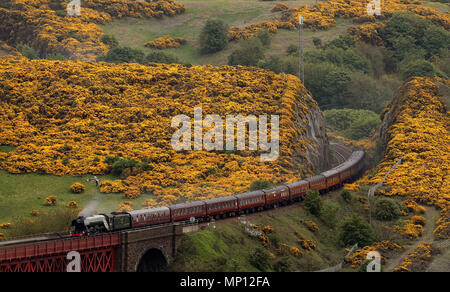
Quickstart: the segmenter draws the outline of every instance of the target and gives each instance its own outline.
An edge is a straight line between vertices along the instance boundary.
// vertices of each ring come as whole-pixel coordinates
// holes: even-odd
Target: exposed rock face
[[[314,166],[316,170],[324,170],[328,169],[330,165],[329,156],[329,141],[328,137],[326,133],[326,127],[324,115],[316,105],[315,107],[311,108],[307,115],[306,131],[306,135],[303,136],[304,139],[309,139],[318,144],[315,148],[310,145],[306,148],[306,155],[310,162]],[[312,99],[311,95],[307,95],[308,98]]]
[[[304,102],[310,106],[306,114],[306,118],[301,125],[294,125],[295,128],[305,129],[305,132],[300,136],[301,140],[310,142],[305,148],[306,157],[307,161],[303,161],[299,164],[312,165],[315,173],[325,170],[330,168],[331,162],[329,158],[330,146],[326,130],[325,118],[313,98],[308,93],[304,97],[305,101]]]

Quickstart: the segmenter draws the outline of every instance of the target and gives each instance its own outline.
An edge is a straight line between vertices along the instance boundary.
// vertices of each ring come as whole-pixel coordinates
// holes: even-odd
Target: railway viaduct
[[[81,272],[133,272],[138,271],[145,272],[158,271],[165,265],[173,260],[183,235],[183,224],[169,224],[167,225],[135,229],[78,238],[47,236],[23,239],[7,242],[0,242],[0,272],[66,272],[68,266],[75,258],[71,257],[67,259],[69,252],[78,252],[80,260]]]

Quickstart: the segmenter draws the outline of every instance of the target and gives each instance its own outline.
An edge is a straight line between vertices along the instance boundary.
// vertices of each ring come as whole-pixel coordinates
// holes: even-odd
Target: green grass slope
[[[165,35],[187,38],[188,43],[179,48],[162,50],[178,57],[182,62],[199,65],[209,64],[216,65],[223,65],[227,63],[228,54],[239,47],[239,42],[231,42],[224,51],[209,55],[199,55],[198,39],[202,28],[208,18],[222,19],[229,27],[236,26],[241,27],[262,21],[270,21],[281,16],[280,12],[272,13],[271,9],[279,2],[273,1],[241,0],[180,0],[179,2],[186,6],[186,13],[162,19],[143,19],[127,18],[116,20],[101,26],[105,34],[115,36],[119,41],[120,45],[142,49],[146,54],[153,50],[144,46],[147,42]],[[346,32],[347,28],[353,26],[351,20],[338,19],[335,27],[325,31],[314,31],[307,29],[304,32],[305,48],[313,47],[312,38],[317,37],[325,41],[330,40]],[[286,49],[291,44],[298,45],[298,30],[291,31],[280,29],[273,36],[272,42],[267,51],[267,55],[285,55]],[[307,0],[285,1],[289,7],[298,7],[302,5],[315,3],[315,1]]]

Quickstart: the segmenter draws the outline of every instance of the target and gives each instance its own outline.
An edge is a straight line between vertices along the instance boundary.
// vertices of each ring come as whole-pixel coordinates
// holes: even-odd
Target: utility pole
[[[299,51],[298,70],[299,78],[304,85],[305,80],[304,79],[304,63],[303,48],[304,44],[303,35],[303,16],[301,15],[299,15]]]

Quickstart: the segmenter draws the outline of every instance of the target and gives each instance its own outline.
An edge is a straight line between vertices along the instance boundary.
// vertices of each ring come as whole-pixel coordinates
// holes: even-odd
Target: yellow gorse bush
[[[308,221],[305,223],[309,230],[313,232],[315,232],[319,231],[319,227],[315,222],[311,221]]]
[[[36,217],[39,216],[41,215],[39,214],[41,214],[39,210],[32,210],[31,213],[31,215]]]
[[[433,256],[439,253],[439,249],[432,244],[426,243],[425,244],[421,244],[412,252],[405,258],[403,260],[401,264],[394,269],[394,272],[418,272],[423,271],[424,267],[426,267],[428,262],[430,262]]]
[[[300,246],[308,252],[316,249],[316,243],[312,240],[299,240],[298,242]]]
[[[187,41],[186,39],[182,38],[174,38],[170,36],[165,36],[156,39],[145,44],[146,47],[149,47],[157,49],[173,48],[177,48],[186,43]]]
[[[5,160],[0,160],[0,168],[13,173],[24,173],[33,172],[60,175],[106,174],[111,168],[104,160],[109,156],[120,156],[134,159],[140,162],[146,161],[154,165],[154,169],[132,174],[121,180],[113,181],[102,181],[99,186],[101,192],[124,192],[131,189],[154,194],[161,205],[173,203],[182,196],[188,200],[211,198],[246,191],[254,180],[266,180],[276,183],[293,181],[312,173],[314,167],[306,157],[306,148],[317,149],[316,141],[304,138],[307,134],[305,122],[309,117],[311,108],[317,110],[317,105],[296,77],[289,75],[280,75],[257,68],[239,67],[186,66],[158,64],[149,65],[129,64],[87,63],[70,61],[33,61],[9,58],[0,60],[0,95],[9,97],[0,101],[0,144],[18,146],[14,151],[9,152]],[[204,116],[208,114],[217,114],[225,120],[226,115],[280,115],[280,154],[278,160],[271,162],[260,162],[260,151],[246,151],[220,152],[197,151],[177,152],[172,149],[171,138],[176,129],[171,127],[171,119],[180,113],[193,117],[193,107],[202,107]]]
[[[133,211],[134,210],[133,207],[133,203],[129,201],[125,201],[125,202],[119,204],[117,209],[117,213],[118,212]]]
[[[9,222],[1,224],[0,223],[0,228],[5,229],[10,229],[12,224]]]
[[[357,249],[348,259],[351,264],[352,268],[356,268],[360,266],[367,258],[367,254],[372,251],[378,251],[381,255],[381,263],[384,264],[386,260],[385,255],[386,252],[404,249],[407,247],[404,245],[400,245],[394,242],[388,241],[382,241],[380,242],[376,242],[372,244],[361,249]]]
[[[66,206],[69,208],[73,208],[75,209],[79,207],[78,203],[74,201],[70,201]]]
[[[56,205],[58,200],[56,196],[48,196],[45,200],[43,204],[45,206],[54,206]]]
[[[70,188],[71,192],[76,193],[80,193],[84,192],[85,188],[86,187],[82,184],[77,182],[77,183],[72,184]]]

